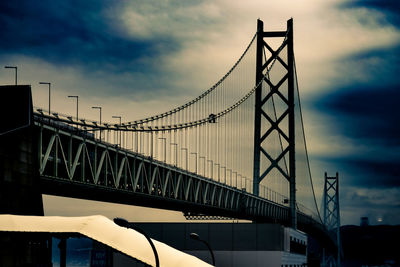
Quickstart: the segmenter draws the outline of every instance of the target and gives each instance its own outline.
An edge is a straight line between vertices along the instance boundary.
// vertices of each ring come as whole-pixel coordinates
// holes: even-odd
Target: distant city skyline
[[[43,1],[37,2],[22,0],[0,2],[0,33],[4,41],[0,43],[0,61],[4,66],[18,66],[18,84],[31,84],[35,106],[47,108],[49,88],[38,83],[51,82],[51,109],[76,116],[76,103],[67,96],[79,96],[79,116],[99,121],[99,110],[91,107],[101,107],[103,121],[115,121],[112,116],[121,116],[123,121],[130,121],[168,110],[198,96],[222,76],[235,62],[255,32],[257,18],[263,19],[266,30],[284,30],[289,17],[294,18],[294,46],[307,141],[316,191],[320,198],[325,170],[330,176],[339,171],[342,224],[360,224],[360,217],[368,217],[370,224],[400,224],[400,113],[397,108],[400,97],[398,74],[400,70],[400,3],[395,0],[346,1],[342,0],[261,1],[234,2],[225,0],[209,1],[85,1]],[[46,215],[78,215],[103,214],[109,217],[124,215],[129,220],[173,221],[185,219],[180,213],[60,198],[44,196]],[[0,84],[14,84],[14,71],[1,67]]]

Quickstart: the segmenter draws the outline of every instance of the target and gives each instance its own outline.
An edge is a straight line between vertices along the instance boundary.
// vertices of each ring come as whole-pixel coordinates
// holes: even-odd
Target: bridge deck
[[[251,194],[245,191],[236,188],[159,161],[105,142],[101,142],[89,133],[67,125],[53,122],[36,117],[34,129],[38,132],[39,142],[39,167],[42,193],[70,197],[173,210],[265,222],[276,222],[285,225],[289,225],[289,207]],[[298,211],[298,223],[299,229],[308,232],[312,231],[325,232],[323,225],[310,216]]]

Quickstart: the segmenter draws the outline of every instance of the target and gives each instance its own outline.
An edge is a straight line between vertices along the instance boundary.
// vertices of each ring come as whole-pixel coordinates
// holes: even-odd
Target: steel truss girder
[[[39,133],[39,172],[42,179],[44,193],[74,197],[78,194],[82,198],[107,201],[106,194],[103,198],[91,193],[96,191],[107,192],[127,197],[126,204],[134,204],[155,207],[155,208],[171,203],[171,209],[196,212],[200,211],[204,214],[226,215],[234,218],[267,220],[281,222],[286,225],[289,217],[288,208],[280,204],[272,202],[218,182],[208,179],[130,151],[123,150],[110,144],[102,143],[39,122],[34,122]],[[122,202],[116,198],[115,202]],[[75,190],[67,190],[71,187]],[[129,196],[133,201],[129,202]]]

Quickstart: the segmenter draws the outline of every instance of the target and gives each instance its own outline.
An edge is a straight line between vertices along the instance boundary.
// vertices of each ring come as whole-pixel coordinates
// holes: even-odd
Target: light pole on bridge
[[[177,168],[178,166],[178,144],[176,143],[170,143],[171,146],[175,146],[175,164]]]
[[[119,128],[121,125],[122,117],[120,116],[112,116],[112,118],[116,118],[119,119]],[[119,145],[121,148],[121,132],[119,129]]]
[[[98,109],[99,111],[99,123],[101,126],[102,120],[102,107],[98,106],[93,106],[92,109]],[[102,139],[102,131],[100,128],[100,142]]]
[[[218,166],[218,182],[220,182],[220,164],[219,163],[215,163],[216,166]]]
[[[205,167],[206,163],[205,165],[206,161],[206,158],[203,156],[199,156],[199,165],[200,163],[200,159],[203,159],[203,176],[205,176]]]
[[[48,85],[48,112],[50,116],[51,113],[51,83],[49,82],[39,82],[39,84],[46,85]]]
[[[164,163],[166,163],[166,138],[164,137],[159,137],[161,138],[157,138],[164,141]]]
[[[229,174],[230,180],[230,182],[228,184],[231,186],[233,186],[232,177],[232,170],[231,169],[227,169],[228,172],[229,170],[230,176]]]
[[[188,171],[188,149],[186,148],[182,148],[180,149],[185,151],[186,159],[185,157],[185,161],[186,171]],[[183,160],[182,161],[183,163]]]
[[[213,179],[213,160],[208,160],[206,161],[211,163],[210,168],[210,175],[211,173],[210,178]]]
[[[193,172],[197,174],[197,152],[192,152],[189,154],[193,154],[195,157],[195,172]]]
[[[221,170],[223,167],[224,171],[224,182],[226,185],[226,167],[225,166],[221,166]]]
[[[237,172],[232,172],[232,175],[235,174],[235,185],[237,189],[238,187],[237,174]]]
[[[15,85],[17,85],[17,74],[18,70],[17,72],[18,67],[16,66],[6,66],[3,68],[10,69],[15,69]]]
[[[78,119],[78,114],[79,100],[79,96],[74,95],[72,96],[67,96],[70,98],[76,98],[76,119],[78,122],[79,117]]]

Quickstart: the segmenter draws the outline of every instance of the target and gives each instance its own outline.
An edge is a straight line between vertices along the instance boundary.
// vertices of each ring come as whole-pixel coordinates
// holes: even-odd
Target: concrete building
[[[281,266],[288,267],[307,266],[307,237],[304,233],[276,224],[232,223],[135,223],[153,238],[169,245],[177,249],[193,255],[209,263],[212,263],[210,253],[205,245],[198,241],[190,239],[190,233],[196,233],[211,246],[215,256],[216,266],[247,267],[247,266],[264,267],[277,267]]]

